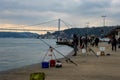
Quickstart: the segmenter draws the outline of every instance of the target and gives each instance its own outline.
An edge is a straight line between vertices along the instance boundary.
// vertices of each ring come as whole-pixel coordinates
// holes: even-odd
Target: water
[[[0,38],[0,71],[3,71],[16,68],[23,67],[21,66],[29,65],[42,62],[45,55],[46,53],[48,54],[47,55],[45,58],[44,60],[48,60],[52,57],[48,56],[51,53],[47,53],[47,52],[49,50],[49,46],[44,43],[39,39],[24,39],[8,38]],[[44,39],[44,41],[51,45],[53,46],[51,47],[57,47],[54,49],[56,49],[62,53],[62,54],[66,56],[66,54],[67,56],[69,52],[70,53],[73,49],[67,46],[64,46],[56,45],[56,40],[54,39]],[[54,53],[57,59],[58,58],[63,58],[63,56],[58,53],[54,51]],[[55,58],[53,55],[52,58]]]

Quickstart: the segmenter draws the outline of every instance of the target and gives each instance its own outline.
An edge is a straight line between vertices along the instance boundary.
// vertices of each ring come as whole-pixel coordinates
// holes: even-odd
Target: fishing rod
[[[95,52],[94,50],[89,47],[89,51],[90,51],[97,57],[99,57]]]
[[[54,48],[49,44],[43,40],[39,38],[41,41],[47,45],[52,48],[58,53],[63,56],[66,60],[66,62],[69,62],[77,66],[77,64],[68,57],[67,57],[64,55],[59,51]]]
[[[61,45],[60,46],[56,46],[53,48],[58,48],[63,46]],[[43,51],[50,50],[48,49],[44,49]]]

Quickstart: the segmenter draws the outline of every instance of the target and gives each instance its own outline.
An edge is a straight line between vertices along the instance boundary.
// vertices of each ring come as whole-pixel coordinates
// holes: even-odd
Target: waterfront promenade
[[[97,57],[91,52],[87,52],[87,54],[82,54],[80,49],[77,55],[78,56],[71,56],[71,59],[78,64],[77,65],[77,66],[71,63],[66,63],[66,62],[63,58],[62,63],[63,67],[61,68],[54,68],[42,69],[40,65],[40,63],[31,65],[30,66],[26,66],[21,68],[7,71],[3,72],[0,72],[0,80],[30,80],[30,74],[36,72],[44,72],[46,76],[45,75],[45,80],[120,80],[120,49],[116,49],[118,50],[116,52],[111,50],[111,45],[106,43],[100,43],[100,45],[99,46],[107,48],[105,49],[105,53],[107,53],[112,54],[109,56],[101,56]],[[99,48],[94,47],[90,47],[96,52],[99,51]]]

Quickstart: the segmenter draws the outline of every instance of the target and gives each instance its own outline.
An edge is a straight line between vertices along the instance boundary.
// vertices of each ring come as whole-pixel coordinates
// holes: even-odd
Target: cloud
[[[66,21],[77,26],[85,27],[87,21],[88,22],[90,23],[90,26],[101,26],[102,24],[102,20],[101,16],[104,15],[106,15],[107,25],[118,25],[120,20],[120,9],[119,11],[120,5],[120,1],[118,0],[23,0],[0,0],[0,6],[1,4],[0,11],[0,23],[5,23],[15,24],[28,25],[32,23],[34,23],[33,24],[42,22],[46,20],[46,21],[51,20],[58,19],[56,18],[61,18]]]

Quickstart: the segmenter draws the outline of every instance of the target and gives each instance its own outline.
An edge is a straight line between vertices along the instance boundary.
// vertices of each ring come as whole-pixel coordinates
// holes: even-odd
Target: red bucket
[[[55,67],[56,61],[54,60],[50,60],[50,67]]]

